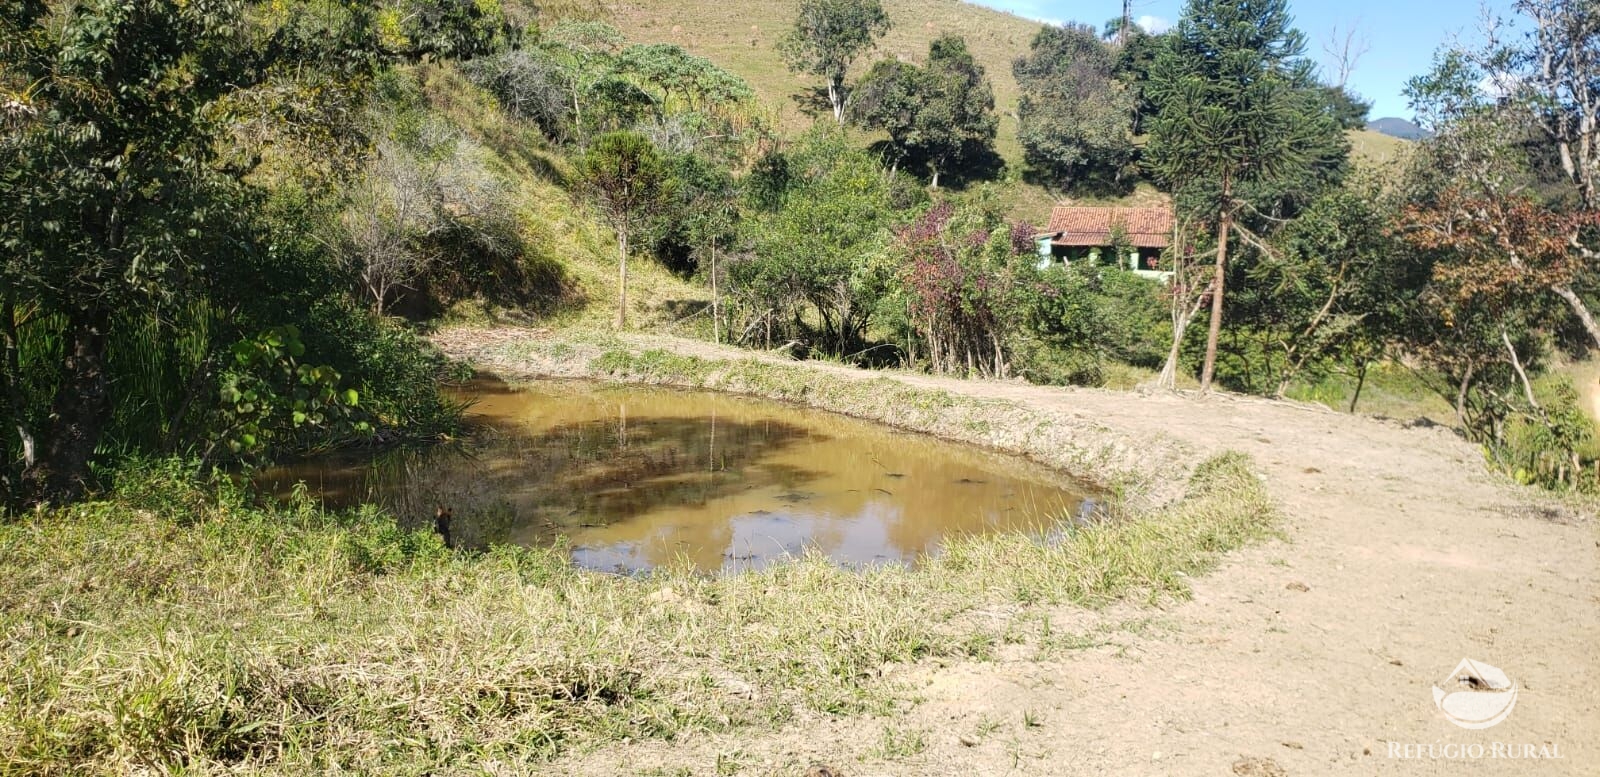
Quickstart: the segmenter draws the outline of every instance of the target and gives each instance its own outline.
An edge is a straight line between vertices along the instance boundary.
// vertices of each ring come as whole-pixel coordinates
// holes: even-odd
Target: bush
[[[1506,422],[1503,438],[1495,453],[1519,481],[1559,489],[1580,487],[1590,490],[1600,489],[1600,481],[1586,471],[1583,461],[1586,453],[1593,460],[1594,423],[1580,407],[1578,393],[1572,382],[1564,376],[1548,374],[1534,381],[1535,393],[1541,404],[1542,414],[1515,416]]]
[[[515,50],[463,64],[463,70],[470,80],[493,95],[506,113],[513,117],[536,124],[550,139],[561,139],[568,130],[569,96],[571,76],[561,64],[537,51]]]
[[[1161,367],[1169,347],[1171,326],[1159,284],[1122,269],[1079,262],[1068,266],[1053,265],[1037,272],[1032,283],[1023,285],[1021,306],[1027,318],[1029,343],[1021,349],[1026,358],[1019,361],[1031,381],[1099,386],[1105,383],[1106,364],[1115,362],[1152,370]]]

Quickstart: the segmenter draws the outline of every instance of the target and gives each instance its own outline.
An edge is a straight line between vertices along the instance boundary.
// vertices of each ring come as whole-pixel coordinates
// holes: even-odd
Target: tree
[[[733,246],[738,237],[740,187],[727,167],[698,154],[676,154],[670,160],[673,176],[673,197],[656,236],[656,253],[672,270],[686,274],[697,271],[708,279],[712,290],[711,313],[714,339],[720,343],[723,323],[721,295],[723,268],[720,261]]]
[[[1512,200],[1523,195],[1500,169],[1501,160],[1532,152],[1529,163],[1541,164],[1550,157],[1583,211],[1600,213],[1600,15],[1593,3],[1580,0],[1517,0],[1512,7],[1529,22],[1511,36],[1496,22],[1484,30],[1487,42],[1481,49],[1453,48],[1438,55],[1432,72],[1409,83],[1408,95],[1426,123],[1437,131],[1459,126],[1440,141],[1458,162],[1459,181],[1477,197],[1499,202],[1499,212],[1516,212]],[[1582,295],[1582,286],[1589,284],[1600,255],[1584,217],[1568,222],[1575,228],[1563,235],[1571,256],[1560,261],[1564,271],[1549,276],[1548,290],[1564,302],[1596,346],[1600,348],[1600,326]],[[1501,259],[1515,268],[1524,262],[1516,251],[1504,251]],[[1492,124],[1500,129],[1487,135],[1483,130]]]
[[[1030,267],[1036,256],[1030,234],[1014,241],[1011,228],[977,209],[961,212],[948,202],[936,204],[915,221],[900,230],[893,248],[902,268],[899,280],[906,306],[908,360],[914,363],[925,358],[933,372],[1005,378],[1010,368],[1013,332],[1023,317],[1016,314],[1018,267]]]
[[[619,247],[618,304],[615,325],[618,330],[626,328],[627,282],[630,235],[647,224],[671,202],[673,191],[670,169],[666,161],[646,137],[630,132],[614,132],[596,138],[582,159],[580,173],[584,187],[616,233]]]
[[[1350,77],[1361,60],[1371,49],[1370,41],[1358,23],[1352,25],[1342,33],[1337,25],[1332,29],[1328,37],[1323,43],[1323,50],[1333,63],[1335,70],[1335,76],[1330,86],[1343,90],[1348,86]]]
[[[1097,36],[1091,27],[1076,24],[1060,27],[1046,26],[1034,37],[1029,54],[1016,60],[1012,68],[1023,93],[1018,108],[1019,136],[1030,173],[1052,185],[1068,188],[1083,185],[1110,191],[1126,188],[1128,169],[1134,158],[1133,125],[1136,107],[1135,96],[1114,76],[1118,66],[1117,53]]]
[[[514,33],[502,14],[498,3],[484,3],[473,0],[403,0],[390,4],[383,4],[374,25],[383,32],[382,41],[386,50],[405,59],[435,58],[442,57],[464,60],[489,53]]]
[[[238,69],[237,10],[225,5],[164,0],[95,0],[63,9],[57,19],[43,2],[7,3],[0,12],[6,47],[23,40],[17,60],[7,56],[0,84],[27,83],[26,101],[8,110],[0,141],[0,199],[7,203],[0,217],[0,317],[9,360],[17,359],[19,318],[60,316],[62,353],[49,410],[33,429],[18,427],[26,457],[21,478],[25,502],[64,502],[80,497],[88,484],[90,461],[112,412],[108,346],[113,317],[118,311],[155,309],[164,302],[187,299],[213,252],[226,256],[241,239],[238,214],[246,202],[236,178],[214,167],[221,138],[212,108],[253,76]],[[19,364],[6,365],[7,403],[17,413],[21,395]]]
[[[1147,162],[1160,179],[1173,188],[1203,187],[1205,193],[1196,199],[1217,219],[1217,254],[1211,298],[1211,319],[1200,384],[1204,392],[1211,388],[1223,315],[1229,236],[1233,230],[1241,185],[1289,177],[1311,162],[1316,149],[1339,130],[1316,97],[1310,63],[1304,59],[1305,37],[1292,27],[1285,0],[1240,3],[1229,0],[1190,0],[1169,44],[1157,57],[1147,90],[1160,111],[1152,123]]]
[[[565,20],[554,25],[543,35],[543,46],[563,68],[567,77],[566,85],[570,96],[574,124],[579,140],[587,139],[588,125],[583,107],[590,101],[599,98],[603,85],[614,78],[615,55],[625,40],[620,31],[605,22]]]
[[[795,25],[779,42],[779,51],[791,71],[807,73],[825,78],[827,94],[835,120],[843,125],[848,97],[845,86],[849,67],[859,55],[874,45],[889,29],[890,21],[879,0],[802,0]]]
[[[510,116],[537,124],[547,137],[560,139],[566,128],[566,117],[573,105],[568,102],[572,74],[550,55],[537,49],[517,49],[467,63],[462,69],[477,85],[494,95],[504,111]]]
[[[853,123],[881,131],[888,135],[889,162],[892,169],[898,169],[913,153],[912,148],[921,123],[921,103],[925,95],[925,73],[920,67],[896,58],[879,60],[857,83],[848,115]]]
[[[748,223],[754,253],[727,267],[731,291],[748,314],[745,340],[759,329],[771,332],[772,326],[802,342],[817,334],[821,349],[842,357],[861,341],[893,279],[893,268],[887,259],[888,229],[898,210],[889,178],[869,154],[851,146],[839,131],[818,129],[807,135],[780,163],[767,162],[762,175],[782,182],[781,207]]]
[[[965,163],[993,155],[993,143],[997,128],[992,90],[981,67],[974,61],[962,38],[946,35],[931,43],[928,64],[922,68],[895,60],[879,61],[854,90],[857,98],[850,111],[853,122],[888,133],[896,167],[903,162],[928,167],[933,188],[938,189],[941,174]]]
[[[665,44],[641,44],[628,47],[619,57],[619,68],[660,91],[656,103],[658,120],[664,118],[669,102],[675,97],[681,99],[692,111],[702,104],[713,105],[738,102],[749,99],[753,93],[743,80],[703,58],[691,55],[680,46]]]
[[[1389,229],[1396,202],[1378,179],[1364,176],[1322,195],[1274,236],[1272,249],[1262,253],[1247,275],[1251,283],[1245,294],[1236,296],[1244,327],[1257,334],[1276,379],[1273,394],[1281,399],[1293,381],[1306,372],[1318,372],[1347,361],[1360,377],[1373,354],[1398,334],[1405,309],[1429,280],[1426,268],[1413,261]]]
[[[993,145],[998,123],[994,110],[993,92],[982,67],[975,62],[963,38],[945,34],[931,44],[925,75],[928,82],[927,98],[918,114],[923,129],[916,149],[928,160],[932,173],[931,186],[937,190],[941,172],[963,161],[993,154]]]
[[[1367,125],[1372,103],[1351,92],[1347,87],[1337,86],[1327,86],[1322,89],[1325,109],[1340,128],[1346,130],[1354,130],[1363,129]]]
[[[1135,25],[1117,49],[1117,62],[1114,74],[1117,80],[1131,93],[1134,103],[1133,133],[1137,136],[1146,133],[1145,124],[1155,111],[1155,107],[1146,96],[1146,88],[1157,54],[1166,44],[1168,34],[1153,35]]]
[[[340,218],[339,259],[356,274],[377,315],[381,315],[398,289],[416,289],[419,282],[441,273],[444,256],[467,256],[492,260],[498,258],[514,265],[521,249],[506,182],[487,167],[484,150],[453,127],[427,119],[412,131],[403,132],[391,127],[380,138],[364,178],[351,186],[347,205]]]

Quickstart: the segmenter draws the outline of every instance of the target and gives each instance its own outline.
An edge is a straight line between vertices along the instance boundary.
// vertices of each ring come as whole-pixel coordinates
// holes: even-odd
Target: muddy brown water
[[[478,378],[455,392],[473,403],[468,413],[475,430],[464,440],[419,451],[391,451],[375,457],[345,454],[308,460],[264,472],[260,482],[272,493],[286,496],[298,482],[332,508],[377,502],[412,527],[431,526],[436,504],[451,507],[457,545],[567,543],[574,563],[595,570],[635,572],[684,561],[705,572],[758,568],[814,549],[845,566],[913,562],[953,535],[1009,530],[1034,530],[1093,510],[1091,489],[1037,463],[819,411],[724,394],[555,380],[513,387],[495,380]]]

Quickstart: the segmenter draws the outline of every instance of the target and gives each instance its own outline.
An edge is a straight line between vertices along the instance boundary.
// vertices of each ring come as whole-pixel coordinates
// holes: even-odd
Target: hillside
[[[793,22],[798,0],[765,2],[698,0],[626,0],[607,4],[605,13],[633,42],[671,42],[710,59],[747,80],[782,132],[789,135],[811,125],[812,118],[801,111],[793,97],[817,82],[813,77],[788,72],[776,50],[777,41]],[[1020,91],[1011,69],[1012,61],[1026,52],[1041,23],[958,0],[883,0],[894,25],[876,50],[857,63],[857,73],[885,55],[919,62],[925,58],[930,41],[949,31],[963,36],[993,85],[1000,121],[996,147],[1009,164],[1002,195],[1013,218],[1037,220],[1047,217],[1050,207],[1061,198],[1043,188],[1018,180],[1022,162],[1016,111]],[[1360,162],[1381,164],[1393,159],[1409,142],[1367,129],[1350,133],[1354,155]],[[1143,183],[1124,204],[1144,204],[1162,197]]]
[[[1369,122],[1366,128],[1369,130],[1405,140],[1416,140],[1431,137],[1432,134],[1412,121],[1396,117],[1384,117]]]
[[[515,183],[522,237],[526,251],[525,261],[531,274],[544,281],[543,296],[530,309],[561,322],[585,321],[591,323],[608,321],[616,301],[614,235],[571,191],[571,162],[529,125],[509,118],[494,102],[494,98],[472,84],[454,65],[433,65],[418,68],[429,107],[489,152],[492,166]],[[685,307],[695,309],[709,297],[707,289],[678,277],[656,262],[634,262],[630,280],[630,307],[640,326],[671,327]],[[452,311],[451,318],[476,318],[484,312],[470,308]]]
[[[1381,166],[1396,161],[1414,142],[1373,130],[1366,130],[1355,130],[1348,133],[1352,149],[1352,156],[1357,164],[1368,166]]]
[[[810,126],[812,119],[801,111],[792,96],[817,83],[813,77],[789,73],[776,50],[777,41],[793,22],[798,4],[796,0],[717,2],[713,0],[629,0],[607,4],[609,18],[634,42],[666,42],[681,45],[693,53],[704,56],[748,80],[782,132],[789,134]],[[961,34],[993,84],[1000,121],[996,146],[1011,172],[1003,196],[1015,218],[1042,219],[1056,198],[1042,188],[1015,180],[1023,162],[1015,113],[1020,93],[1010,67],[1013,59],[1027,51],[1040,23],[957,0],[884,0],[893,25],[877,49],[857,62],[856,72],[862,72],[880,57],[891,56],[919,62],[925,59],[930,42],[944,33]]]
[[[748,80],[784,130],[800,129],[811,123],[790,97],[817,82],[814,77],[789,73],[775,48],[779,39],[792,24],[799,3],[794,0],[767,2],[717,2],[713,0],[632,0],[611,5],[612,20],[634,42],[672,42],[718,63]],[[1026,51],[1040,23],[956,0],[884,0],[893,25],[876,50],[856,63],[856,72],[862,72],[875,60],[887,55],[915,61],[925,60],[930,42],[946,32],[962,35],[994,86],[997,110],[1002,116],[997,145],[1009,163],[1021,162],[1015,115],[1019,89],[1010,69],[1012,60]]]

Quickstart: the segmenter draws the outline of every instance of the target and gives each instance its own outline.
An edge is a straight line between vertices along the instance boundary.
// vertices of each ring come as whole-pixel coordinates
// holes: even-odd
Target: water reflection
[[[478,380],[466,387],[478,431],[462,442],[423,451],[393,451],[373,459],[344,455],[309,461],[267,472],[263,482],[274,492],[286,492],[299,480],[333,507],[376,501],[418,528],[427,525],[437,504],[453,508],[458,543],[480,547],[493,542],[536,544],[568,537],[575,563],[596,570],[636,571],[684,560],[705,571],[757,568],[814,547],[844,565],[912,562],[951,534],[1035,527],[1056,516],[1080,512],[1085,490],[1030,462],[904,433],[834,415],[719,394],[553,381],[515,390],[498,381]]]

